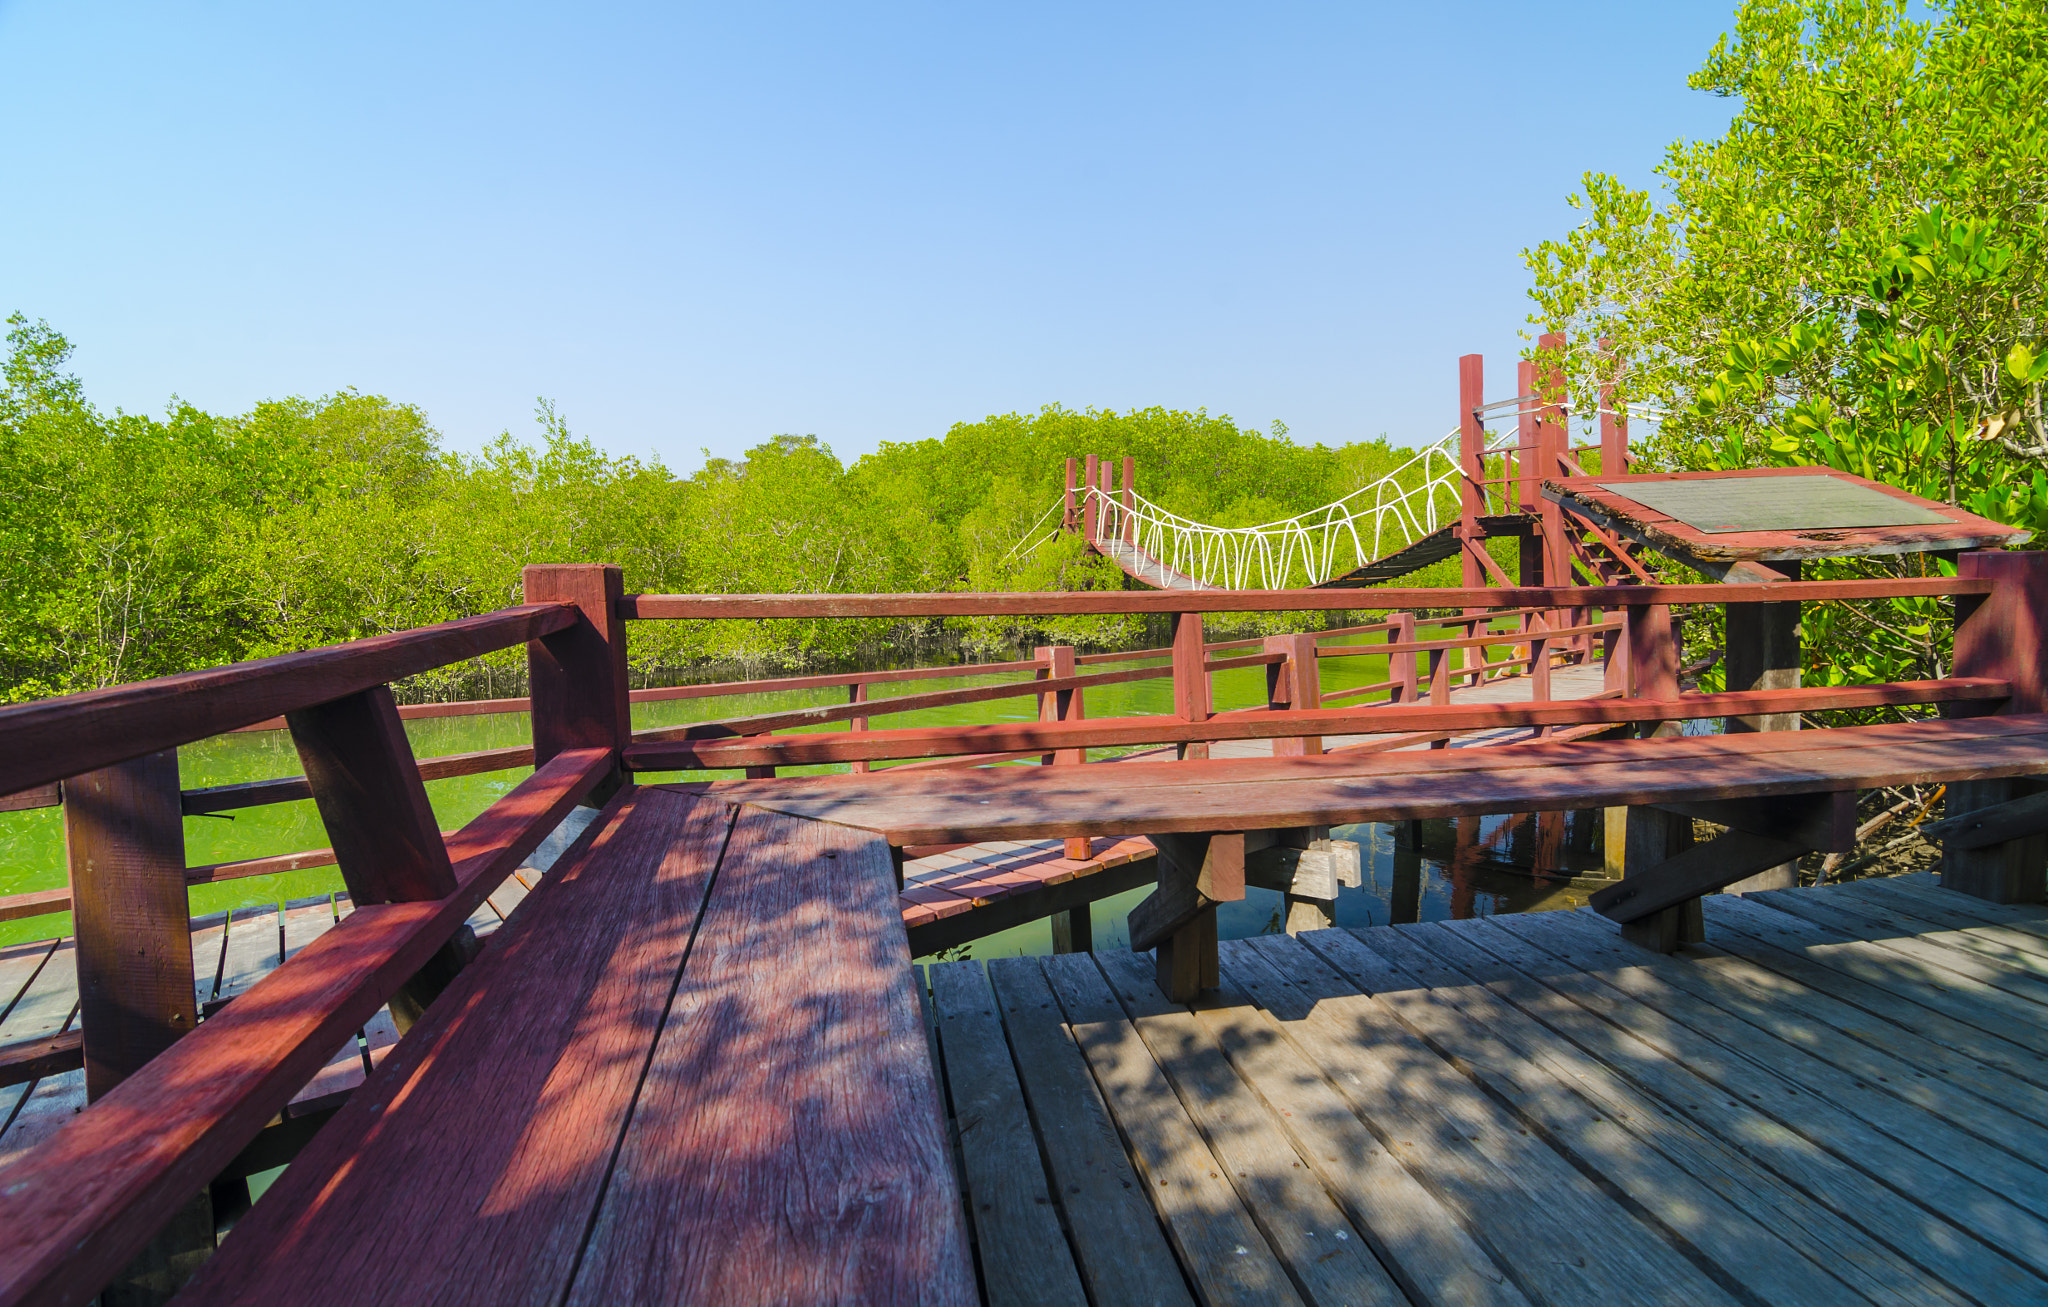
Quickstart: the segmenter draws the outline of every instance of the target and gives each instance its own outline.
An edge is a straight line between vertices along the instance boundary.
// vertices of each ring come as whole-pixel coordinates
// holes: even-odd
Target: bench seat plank
[[[622,797],[583,852],[543,883],[523,930],[502,930],[248,1215],[182,1295],[196,1303],[319,1302],[341,1283],[360,1300],[557,1301],[570,1274],[727,831],[730,810],[725,804],[642,790]]]
[[[720,1302],[966,1304],[978,1301],[955,1179],[886,848],[878,841],[841,828],[743,808],[737,821],[591,1232],[568,1304]]]
[[[1598,742],[1450,752],[1429,758],[1408,754],[1338,758],[1002,770],[1000,777],[961,772],[940,781],[918,777],[892,783],[865,776],[707,782],[676,788],[875,831],[895,845],[1106,834],[1240,830],[1665,803],[1842,790],[2048,772],[2048,715],[1817,730],[1762,737],[1683,737],[1630,741],[1626,752]]]

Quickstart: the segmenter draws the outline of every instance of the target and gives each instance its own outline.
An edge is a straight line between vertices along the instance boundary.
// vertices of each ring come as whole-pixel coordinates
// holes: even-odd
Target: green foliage
[[[71,347],[56,331],[15,316],[0,373],[0,579],[11,602],[0,620],[0,702],[40,697],[467,616],[518,602],[523,564],[601,560],[621,563],[629,591],[713,593],[1122,588],[1124,574],[1057,529],[1065,457],[1090,452],[1137,458],[1146,495],[1192,517],[1247,524],[1320,506],[1408,457],[1382,440],[1332,452],[1193,411],[1074,412],[1057,407],[960,424],[938,439],[890,445],[846,467],[813,435],[777,435],[734,460],[712,458],[687,478],[655,462],[606,455],[542,400],[533,442],[505,434],[473,454],[450,452],[418,408],[358,392],[267,402],[228,418],[177,404],[162,419],[98,412],[66,369]],[[635,630],[635,668],[651,677],[710,662],[768,668],[862,657],[921,657],[920,643],[940,640],[995,654],[1038,639],[1098,647],[1129,644],[1145,627],[1129,617],[1043,621],[646,623]],[[413,696],[517,693],[524,658],[512,650],[403,688]]]
[[[1911,19],[1902,0],[1747,0],[1690,84],[1740,103],[1723,138],[1674,144],[1658,170],[1672,198],[1664,205],[1604,174],[1590,174],[1574,203],[1587,217],[1575,231],[1528,252],[1538,323],[1571,334],[1573,374],[1583,385],[1607,372],[1625,399],[1653,401],[1666,417],[1646,452],[1654,465],[1705,469],[1822,463],[2042,533],[2048,530],[2048,428],[2042,406],[2048,320],[2048,11],[2032,0],[1936,0],[1929,21]],[[1806,615],[1809,676],[1824,681],[1937,676],[1946,659],[1934,600],[1866,610],[1828,604]],[[1821,575],[1898,573],[1936,565],[1922,556],[1828,562]],[[1614,341],[1611,355],[1591,352],[1601,338]]]

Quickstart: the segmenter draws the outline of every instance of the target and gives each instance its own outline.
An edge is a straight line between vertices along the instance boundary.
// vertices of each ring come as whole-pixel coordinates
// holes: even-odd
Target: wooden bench
[[[247,1216],[183,1293],[193,1303],[389,1300],[604,1302],[757,1301],[972,1302],[976,1289],[886,846],[853,830],[659,789],[626,789]]]
[[[1853,798],[1859,789],[1932,781],[1981,781],[2048,773],[2048,715],[2031,713],[1777,734],[1523,744],[1514,748],[1173,763],[1129,763],[1111,767],[706,782],[677,789],[874,831],[892,845],[1144,833],[1161,846],[1159,890],[1130,915],[1133,948],[1161,946],[1161,983],[1178,999],[1214,982],[1214,904],[1244,896],[1246,833],[1353,823],[1605,807],[1705,818],[1730,827],[1729,833],[1697,848],[1631,839],[1638,856],[1622,883],[1596,894],[1593,905],[1647,944],[1667,950],[1683,940],[1700,896],[1812,849],[1837,849],[1853,836]]]

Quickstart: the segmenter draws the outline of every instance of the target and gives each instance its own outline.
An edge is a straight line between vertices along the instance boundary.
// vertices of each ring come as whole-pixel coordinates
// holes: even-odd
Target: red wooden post
[[[66,780],[62,785],[64,836],[74,920],[80,1027],[88,1102],[95,1102],[194,1027],[197,1019],[177,751],[165,750]],[[167,1301],[213,1250],[213,1204],[203,1186],[102,1292],[102,1302],[123,1304]]]
[[[868,699],[868,683],[858,682],[849,688],[849,703],[865,703]],[[865,717],[857,717],[850,720],[849,727],[850,731],[863,732],[869,730],[869,719]],[[872,764],[866,760],[855,760],[850,763],[850,772],[857,774],[869,773]]]
[[[1175,715],[1182,721],[1201,722],[1209,720],[1212,702],[1203,639],[1203,619],[1199,613],[1177,613],[1172,616],[1172,660]],[[1180,746],[1180,757],[1187,759],[1201,759],[1210,756],[1207,742],[1194,742]]]
[[[1037,695],[1040,722],[1077,721],[1085,719],[1084,691],[1066,690]],[[1076,675],[1075,649],[1071,646],[1043,646],[1034,648],[1034,657],[1043,665],[1035,674],[1035,679],[1064,678]],[[1087,761],[1084,749],[1067,749],[1044,754],[1040,765],[1078,765]],[[1064,854],[1070,860],[1084,861],[1092,857],[1092,839],[1088,837],[1070,837],[1065,840]]]
[[[1518,537],[1518,584],[1525,586],[1544,586],[1545,544],[1541,536],[1540,517],[1532,521],[1528,515],[1536,514],[1539,501],[1537,489],[1542,450],[1541,427],[1532,398],[1537,386],[1534,362],[1521,360],[1517,367],[1517,445],[1514,457],[1517,461],[1504,473],[1514,481],[1515,495],[1514,510],[1525,515],[1522,532]]]
[[[1997,587],[1987,596],[1957,597],[1952,676],[1993,677],[2011,682],[2011,696],[1996,709],[2001,714],[2048,712],[2048,590],[2048,552],[1975,551],[1959,555],[1958,576],[1993,579]],[[2048,836],[2034,835],[1974,849],[1944,848],[1942,885],[1999,903],[2038,902],[2048,896]],[[2015,778],[1950,784],[1945,799],[1945,814],[1952,816],[2004,803],[2041,790],[2039,779]]]
[[[1481,540],[1479,519],[1487,510],[1484,482],[1486,475],[1484,450],[1485,438],[1481,409],[1484,402],[1483,355],[1469,354],[1458,359],[1459,395],[1460,536],[1466,540]],[[1461,580],[1466,588],[1476,588],[1487,583],[1481,564],[1468,553],[1461,552]]]
[[[1562,333],[1547,333],[1537,343],[1543,353],[1542,388],[1546,397],[1541,407],[1538,424],[1538,477],[1535,483],[1536,503],[1540,513],[1544,544],[1543,571],[1545,585],[1554,587],[1571,586],[1570,555],[1565,533],[1562,505],[1541,496],[1541,480],[1568,475],[1561,461],[1568,444],[1566,417],[1563,360],[1566,342]]]
[[[82,1038],[88,1101],[96,1100],[195,1026],[193,964],[177,754],[166,750],[64,781],[64,837],[73,907]]]
[[[583,619],[567,629],[528,644],[531,713],[537,767],[565,749],[601,747],[617,751],[630,741],[631,727],[625,622],[617,614],[623,586],[621,569],[611,564],[529,565],[522,573],[524,599],[529,603],[568,602],[577,605]],[[615,791],[622,775],[617,770],[584,801],[601,804]]]
[[[1080,525],[1075,501],[1077,464],[1075,459],[1070,457],[1065,460],[1064,473],[1064,504],[1062,526],[1067,529],[1075,529]]]
[[[1135,469],[1136,465],[1134,456],[1126,456],[1123,461],[1122,505],[1123,509],[1123,539],[1134,547],[1137,542],[1134,495]]]
[[[1628,439],[1626,419],[1615,410],[1618,361],[1614,358],[1611,338],[1600,341],[1603,363],[1612,370],[1602,381],[1600,395],[1601,475],[1617,476],[1628,473]]]
[[[1411,703],[1417,699],[1417,672],[1418,654],[1410,653],[1390,655],[1389,677],[1398,682],[1389,698],[1394,702]],[[1393,615],[1394,628],[1388,633],[1388,643],[1411,645],[1415,642],[1415,615],[1411,612],[1403,612]]]
[[[1081,515],[1084,540],[1091,546],[1096,543],[1099,506],[1097,501],[1096,488],[1098,469],[1098,456],[1089,453],[1086,457],[1083,479],[1084,492]]]
[[[1286,654],[1286,661],[1267,665],[1268,706],[1275,709],[1315,709],[1321,706],[1316,639],[1312,633],[1296,633],[1264,637],[1262,644],[1263,652]],[[1323,751],[1322,737],[1318,736],[1275,738],[1271,749],[1275,756],[1321,755]]]
[[[357,906],[441,899],[453,894],[457,885],[445,846],[389,687],[380,686],[285,715],[344,882]],[[474,941],[466,927],[391,1002],[393,1017],[405,1029],[474,954]]]

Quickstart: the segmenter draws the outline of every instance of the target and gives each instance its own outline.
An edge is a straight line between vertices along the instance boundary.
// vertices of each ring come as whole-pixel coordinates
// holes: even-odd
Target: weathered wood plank
[[[1608,957],[1636,965],[1602,968],[1598,973],[1616,987],[1668,1011],[1683,1007],[1688,1024],[1759,1061],[1787,1068],[1789,1076],[1912,1146],[2041,1215],[2048,1206],[2031,1195],[2048,1175],[2023,1159],[2048,1157],[2048,1131],[1991,1100],[1955,1087],[1941,1072],[1944,1063],[1969,1060],[1935,1055],[1933,1068],[1905,1059],[1890,1049],[1852,1038],[1815,1015],[1831,1001],[1819,994],[1780,995],[1752,990],[1739,977],[1684,961],[1667,961],[1629,949],[1614,932],[1582,913],[1556,914],[1563,929],[1549,939],[1553,948],[1572,948],[1566,959],[1576,962]],[[1901,1108],[1906,1103],[1934,1116],[1932,1124]],[[1674,1001],[1679,992],[1710,1006]],[[1723,1019],[1724,1012],[1748,1026]]]
[[[270,1191],[186,1292],[197,1303],[294,1301],[336,1281],[367,1297],[438,1291],[479,1302],[529,1296],[557,1300],[569,1279],[731,819],[725,805],[644,791],[621,796],[538,891],[551,928],[503,932],[427,1013]],[[375,909],[356,908],[338,932]]]
[[[0,1024],[6,1021],[16,1003],[60,944],[55,938],[7,946],[0,949]],[[12,1042],[10,1037],[4,1035],[5,1025],[0,1025],[0,1042]]]
[[[1192,1302],[1142,1180],[1132,1167],[1080,1050],[1064,1027],[1064,1018],[1036,958],[991,959],[987,975],[1001,1004],[1004,1023],[1062,1211],[1066,1213],[1076,1259],[1096,1302],[1191,1307]]]
[[[1087,1300],[1057,1215],[993,993],[980,962],[964,961],[935,965],[929,972],[954,1119],[957,1124],[967,1186],[967,1205],[974,1221],[982,1275],[989,1304],[1085,1304]]]
[[[1045,973],[1110,1110],[1129,1144],[1147,1194],[1164,1223],[1183,1266],[1209,1302],[1301,1302],[1284,1269],[1245,1208],[1144,1043],[1125,1016],[1090,955],[1072,954],[1042,959]]]
[[[1487,981],[1512,987],[1518,979],[1512,969],[1469,943],[1455,929],[1354,931],[1312,935],[1304,940],[1361,985],[1370,982],[1411,1028],[1471,1068],[1475,1077],[1543,1127],[1551,1137],[1715,1261],[1727,1277],[1772,1302],[1835,1301],[1852,1285],[1858,1298],[1897,1306],[1963,1299],[1890,1249],[1652,1097],[1636,1089],[1608,1067],[1484,987]],[[1396,967],[1396,974],[1369,971],[1374,954]]]
[[[2022,1046],[1877,982],[1876,967],[1862,977],[1815,958],[1816,951],[1847,948],[1838,937],[1799,918],[1738,897],[1719,895],[1707,904],[1710,944],[1727,955],[1794,982],[1813,992],[1827,994],[1889,1024],[1874,1027],[1874,1036],[1891,1041],[1894,1028],[1963,1054],[2006,1078],[2004,1083],[2028,1085],[2033,1095],[2000,1094],[2006,1101],[2048,1125],[2048,1053]]]
[[[1244,1205],[1307,1298],[1317,1304],[1401,1303],[1406,1297],[1307,1166],[1264,1101],[1239,1077],[1220,1045],[1192,1012],[1161,997],[1141,956],[1127,951],[1110,951],[1095,959],[1138,1033],[1177,1092]]]
[[[1755,896],[1771,906],[1795,912],[1844,935],[1944,972],[1949,983],[1969,984],[1979,996],[1986,988],[2028,1003],[2031,1009],[2003,1004],[2009,1012],[2026,1013],[2037,1023],[2048,1017],[2048,979],[1987,957],[1946,936],[1953,932],[1918,933],[1912,923],[1889,915],[1880,907],[1845,897],[1829,895],[1797,896],[1797,891],[1775,891]]]
[[[1636,922],[1796,857],[1807,851],[1803,845],[1732,829],[1704,844],[1695,845],[1638,873],[1633,872],[1617,884],[1600,889],[1592,896],[1592,906],[1600,913],[1622,924]]]
[[[1743,1143],[1777,1172],[1801,1172],[1797,1182],[1819,1196],[1818,1184],[1831,1184],[1830,1204],[1971,1297],[2021,1303],[2042,1294],[2042,1276],[2000,1255],[1933,1212],[1955,1213],[1961,1221],[1973,1221],[2013,1258],[2024,1258],[2038,1238],[2038,1221],[1999,1196],[1949,1171],[1770,1070],[1693,1032],[1660,1010],[1650,1009],[1490,918],[1482,918],[1469,936],[1590,1016],[1654,1051],[1660,1061],[1679,1063],[1713,1087],[1685,1105],[1688,1112],[1712,1115],[1723,1138]],[[1758,1113],[1832,1154],[1854,1177],[1816,1167],[1779,1136],[1766,1154],[1759,1151]],[[1609,1056],[1607,1061],[1635,1077],[1641,1057]],[[1550,1025],[1554,1007],[1537,1012]]]
[[[1979,914],[1950,908],[1950,901],[1967,901],[1969,896],[1958,894],[1942,896],[1937,889],[1915,894],[1890,885],[1881,879],[1846,883],[1836,892],[1852,901],[1883,909],[1896,919],[1922,922],[1928,935],[1937,935],[1944,942],[1954,943],[2013,966],[2039,974],[2048,973],[2048,935],[1985,921]]]
[[[1240,1003],[1199,1008],[1196,1015],[1239,1070],[1278,1115],[1282,1127],[1390,1273],[1415,1303],[1516,1306],[1529,1301],[1447,1208],[1404,1167],[1355,1116],[1345,1101],[1264,1012]]]
[[[1525,1294],[1538,1301],[1661,1302],[1728,1302],[1730,1296],[1556,1153],[1526,1132],[1527,1128],[1404,1028],[1389,1010],[1350,984],[1296,937],[1272,936],[1225,946],[1225,977],[1257,999],[1387,1147],[1433,1190]],[[1589,1229],[1602,1232],[1597,1242],[1583,1237]]]
[[[745,1299],[800,1302],[971,1303],[977,1294],[945,1139],[939,1091],[909,980],[910,963],[886,846],[846,828],[743,810],[737,821],[595,1218],[567,1304]]]

